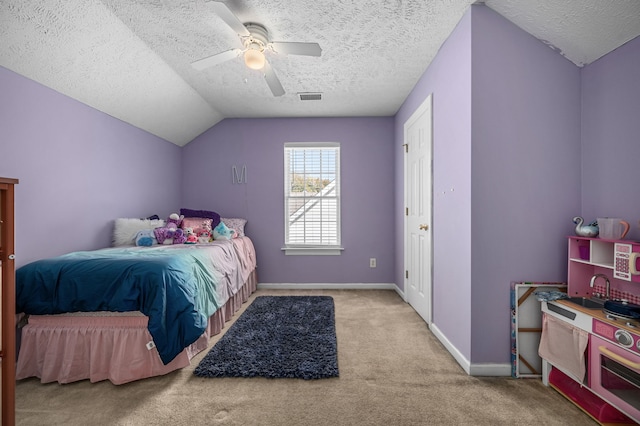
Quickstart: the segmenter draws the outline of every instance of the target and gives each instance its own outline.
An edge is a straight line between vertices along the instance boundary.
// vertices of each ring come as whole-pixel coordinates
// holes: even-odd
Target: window
[[[338,143],[286,143],[284,147],[285,205],[285,254],[340,254],[341,249],[340,230],[340,148]]]

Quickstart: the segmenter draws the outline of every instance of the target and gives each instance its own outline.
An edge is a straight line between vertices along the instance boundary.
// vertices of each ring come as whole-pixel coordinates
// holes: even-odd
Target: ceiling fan
[[[273,42],[269,40],[268,32],[264,26],[256,23],[242,23],[223,2],[209,2],[215,13],[238,34],[244,49],[235,48],[193,62],[192,66],[198,70],[203,70],[210,67],[233,59],[243,55],[246,66],[255,70],[261,70],[270,89],[274,96],[280,96],[285,93],[284,89],[277,76],[265,56],[265,51],[271,51],[277,53],[320,57],[322,50],[318,43],[288,42]]]

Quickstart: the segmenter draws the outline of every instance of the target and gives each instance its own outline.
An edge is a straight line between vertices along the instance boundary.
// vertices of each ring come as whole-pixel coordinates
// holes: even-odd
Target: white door
[[[432,204],[432,96],[431,94],[406,122],[404,126],[405,153],[405,287],[406,300],[427,323],[431,324],[432,244],[431,218]]]

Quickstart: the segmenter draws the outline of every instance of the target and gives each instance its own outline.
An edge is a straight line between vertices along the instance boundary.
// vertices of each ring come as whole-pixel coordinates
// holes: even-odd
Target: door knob
[[[420,224],[419,227],[420,230],[428,230],[429,227],[428,224]]]

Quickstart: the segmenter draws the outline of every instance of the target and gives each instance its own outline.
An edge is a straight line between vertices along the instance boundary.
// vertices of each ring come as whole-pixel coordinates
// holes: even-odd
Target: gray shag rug
[[[334,301],[331,296],[259,296],[253,302],[215,345],[194,370],[194,374],[201,377],[252,377],[318,379],[339,376],[337,361],[337,343],[335,331]]]

